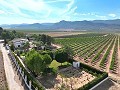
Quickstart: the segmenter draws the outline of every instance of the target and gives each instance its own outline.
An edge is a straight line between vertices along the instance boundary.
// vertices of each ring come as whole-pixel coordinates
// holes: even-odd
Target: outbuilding
[[[13,40],[12,41],[14,45],[16,49],[17,48],[23,47],[23,46],[27,41],[28,43],[28,39],[18,38]]]
[[[78,68],[80,67],[80,62],[73,62],[73,67]]]

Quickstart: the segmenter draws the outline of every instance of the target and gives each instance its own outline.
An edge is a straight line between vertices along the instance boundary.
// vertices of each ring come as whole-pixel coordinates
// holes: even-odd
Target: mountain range
[[[86,21],[88,20],[80,21],[67,21],[63,20],[59,22],[55,23],[41,23],[25,24],[14,24],[8,25],[6,24],[0,25],[2,27],[5,29],[14,29],[19,30],[17,29],[22,30],[78,30],[83,31],[81,30],[88,31],[104,31],[102,30],[107,31],[120,31],[120,19],[117,19],[113,20],[100,20]]]

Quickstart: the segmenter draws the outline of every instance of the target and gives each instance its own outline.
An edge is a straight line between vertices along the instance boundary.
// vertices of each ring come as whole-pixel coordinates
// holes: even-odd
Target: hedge
[[[77,90],[88,90],[103,80],[108,77],[108,74],[107,73],[103,73],[102,75],[96,78],[92,81],[80,88]]]

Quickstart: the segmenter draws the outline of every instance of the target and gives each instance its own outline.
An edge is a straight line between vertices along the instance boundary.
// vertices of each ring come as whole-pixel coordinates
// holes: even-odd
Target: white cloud
[[[114,18],[115,16],[116,18],[116,14],[108,14],[109,16]]]
[[[59,15],[59,14],[63,14],[69,12],[69,11],[72,7],[74,3],[74,0],[54,0],[54,2],[66,1],[68,2],[68,3],[65,8],[58,8],[57,6],[55,7],[51,7],[53,6],[47,3],[45,3],[49,1],[41,0],[36,0],[38,1],[34,0],[16,0],[18,1],[12,0],[11,1],[9,0],[7,1],[1,0],[0,3],[1,4],[5,7],[11,9],[12,11],[13,12],[18,14],[22,16],[27,16],[25,17],[29,16],[25,14],[26,13],[21,12],[21,8],[22,9],[35,12],[37,13],[41,13],[47,15],[45,14],[50,15],[50,12],[53,12]],[[50,1],[48,2],[53,2],[53,1],[48,0]]]
[[[72,0],[49,0],[44,3],[51,3],[62,2],[68,2]]]
[[[0,14],[4,14],[5,12],[2,10],[0,10]]]
[[[72,7],[73,6],[75,1],[74,0],[70,0],[70,2],[66,5],[66,9],[63,11],[63,15],[64,14],[70,11]]]
[[[25,19],[29,21],[29,20],[36,21],[36,20],[38,21],[42,21],[42,22],[44,21],[51,20],[51,22],[53,18],[53,21],[56,21],[64,19],[67,20],[65,19],[69,19],[72,17],[69,15],[73,14],[72,15],[74,14],[76,9],[77,9],[77,6],[73,5],[75,4],[75,0],[0,0],[0,7],[1,7],[6,11],[0,11],[0,14],[5,13],[3,14],[9,15],[4,18],[4,19],[8,17],[9,18],[15,19],[12,17],[18,18]],[[58,6],[54,4],[56,3],[62,2],[63,4],[63,6],[58,7]]]

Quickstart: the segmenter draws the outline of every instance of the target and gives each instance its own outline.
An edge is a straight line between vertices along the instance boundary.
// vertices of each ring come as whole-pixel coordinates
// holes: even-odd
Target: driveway
[[[6,76],[7,81],[9,90],[24,90],[24,88],[21,84],[21,81],[20,81],[18,76],[15,72],[13,68],[10,60],[8,56],[7,51],[5,48],[4,46],[3,48],[3,43],[0,43],[0,48],[2,52],[3,55],[4,65]]]

